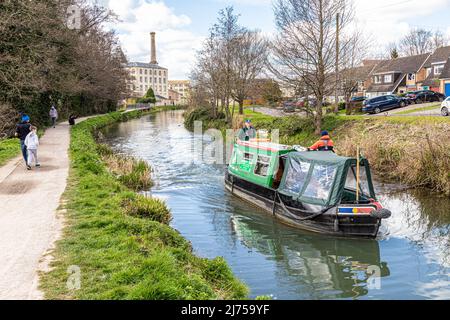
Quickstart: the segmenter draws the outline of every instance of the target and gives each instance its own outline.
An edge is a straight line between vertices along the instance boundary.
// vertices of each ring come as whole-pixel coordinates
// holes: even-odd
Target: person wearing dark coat
[[[21,121],[16,127],[16,135],[19,139],[20,140],[21,148],[23,159],[24,159],[26,164],[28,164],[28,155],[27,148],[25,144],[25,140],[28,135],[31,131],[31,127],[30,120],[29,116],[25,115],[23,115]]]

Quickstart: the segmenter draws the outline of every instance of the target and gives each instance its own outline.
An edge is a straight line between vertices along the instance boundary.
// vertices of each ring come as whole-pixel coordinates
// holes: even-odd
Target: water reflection
[[[259,218],[252,216],[234,216],[232,225],[237,237],[249,248],[255,249],[264,255],[275,257],[282,264],[285,271],[280,275],[287,276],[293,280],[292,286],[308,292],[313,292],[312,299],[356,298],[367,295],[370,287],[376,288],[379,282],[377,276],[384,277],[389,276],[390,272],[386,262],[381,261],[378,242],[374,240],[358,240],[340,239],[311,234],[296,230],[291,230],[277,223],[271,224],[260,223]]]
[[[223,187],[224,166],[204,163],[194,164],[193,145],[199,138],[184,129],[182,112],[167,112],[110,127],[105,134],[114,149],[148,160],[155,170],[154,175],[157,184],[151,191],[153,195],[166,200],[174,216],[173,226],[192,242],[195,253],[205,257],[224,256],[234,273],[250,287],[252,297],[271,294],[280,299],[450,299],[449,235],[450,221],[450,200],[434,197],[430,193],[410,192],[392,192],[396,186],[377,185],[382,203],[393,211],[393,217],[385,221],[378,240],[357,240],[339,239],[308,233],[282,225],[257,208],[230,195]],[[378,270],[381,277],[379,282],[372,274]]]

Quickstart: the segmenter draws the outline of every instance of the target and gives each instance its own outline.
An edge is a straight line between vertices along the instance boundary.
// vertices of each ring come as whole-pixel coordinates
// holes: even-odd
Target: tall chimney
[[[155,32],[152,32],[150,33],[151,37],[151,64],[158,64],[157,60],[156,59],[156,47]]]

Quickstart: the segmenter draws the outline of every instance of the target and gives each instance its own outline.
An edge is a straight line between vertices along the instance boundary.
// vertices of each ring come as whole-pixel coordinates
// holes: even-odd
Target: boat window
[[[266,177],[268,175],[268,171],[270,166],[270,160],[271,158],[267,156],[263,156],[259,155],[258,158],[258,160],[255,169],[255,174],[257,175]]]
[[[370,196],[370,191],[366,168],[365,166],[361,166],[360,169],[360,190],[364,195],[369,196]],[[345,187],[345,189],[352,190],[356,191],[356,166],[352,166],[348,171]]]
[[[252,161],[254,156],[252,153],[244,153],[244,157],[243,159],[247,161]]]
[[[302,190],[308,175],[311,165],[310,163],[306,162],[296,161],[292,158],[290,162],[289,160],[289,165],[288,172],[286,176],[284,189],[287,191],[299,195]]]
[[[313,169],[312,175],[307,187],[303,195],[305,197],[323,200],[328,200],[334,183],[337,170],[337,167],[333,165],[320,165],[316,164]]]

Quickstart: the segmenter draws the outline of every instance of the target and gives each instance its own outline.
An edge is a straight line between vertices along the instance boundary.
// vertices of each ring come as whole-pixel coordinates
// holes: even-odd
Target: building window
[[[166,84],[166,78],[163,78],[163,83]]]
[[[416,78],[414,73],[409,73],[408,76],[408,80],[410,81],[414,81]]]
[[[385,75],[384,78],[384,82],[387,83],[391,83],[392,81],[392,75]]]
[[[375,76],[374,78],[374,82],[375,84],[379,84],[383,81],[381,81],[381,76]]]
[[[140,78],[140,82],[143,82],[143,77],[141,76]]]
[[[143,70],[141,69],[139,69],[139,73],[142,74],[143,74]]]
[[[426,71],[426,77],[430,76],[430,75],[432,71],[432,69],[431,68],[427,68]]]
[[[162,78],[159,78],[159,82],[161,85],[162,82]]]
[[[154,78],[154,82],[156,85],[157,81],[157,78],[155,76]]]
[[[144,74],[147,75],[147,70],[144,70]]]
[[[434,66],[434,74],[436,75],[440,75],[442,72],[444,68],[444,65],[437,65],[439,66]]]
[[[159,71],[159,76],[161,76],[161,71]]]
[[[145,83],[148,83],[148,79],[149,78],[145,77]]]

